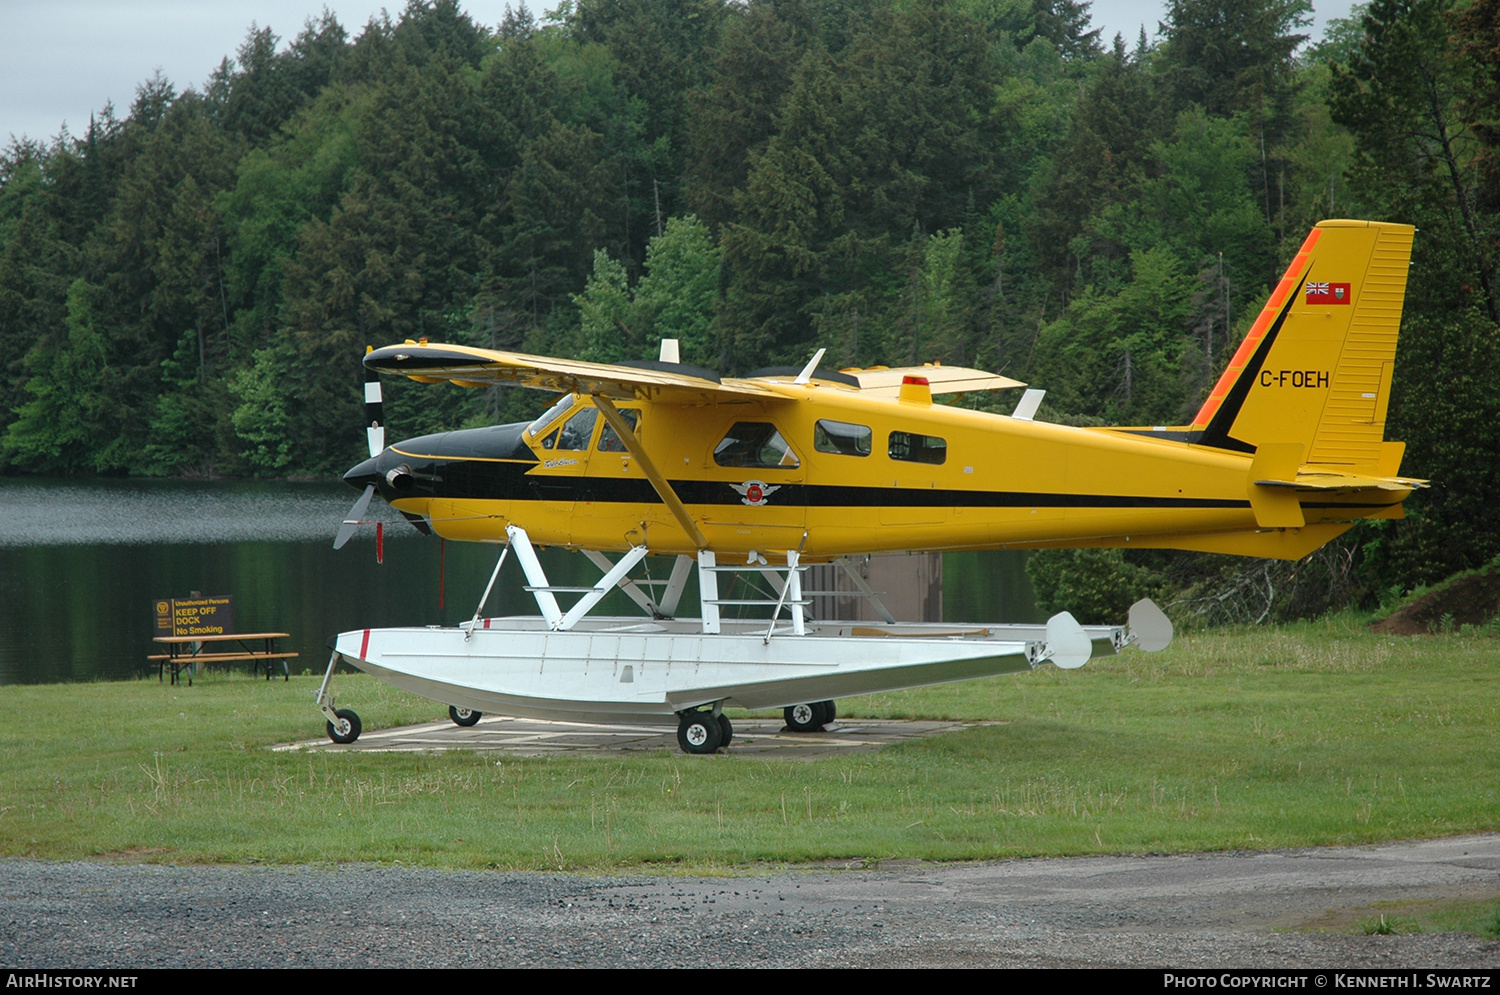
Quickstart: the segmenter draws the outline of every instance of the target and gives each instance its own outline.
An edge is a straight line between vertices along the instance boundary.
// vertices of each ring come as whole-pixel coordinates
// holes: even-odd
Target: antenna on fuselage
[[[679,340],[675,339],[663,338],[660,343],[659,362],[681,363],[680,357]]]
[[[1027,389],[1011,415],[1012,419],[1032,421],[1046,392],[1040,389]]]
[[[827,348],[820,348],[795,379],[794,383],[799,385],[808,383],[825,353]]]

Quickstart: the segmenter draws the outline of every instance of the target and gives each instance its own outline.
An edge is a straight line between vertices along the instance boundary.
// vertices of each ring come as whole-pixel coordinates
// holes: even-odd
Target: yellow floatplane
[[[484,712],[580,721],[678,721],[679,742],[687,752],[714,752],[733,736],[722,707],[783,708],[792,729],[814,729],[832,720],[834,698],[1029,669],[1043,662],[1080,667],[1100,645],[1159,649],[1171,639],[1171,624],[1149,600],[1135,605],[1127,626],[1081,626],[1066,612],[1041,625],[898,623],[861,580],[850,557],[886,551],[1069,547],[1166,548],[1292,559],[1305,556],[1364,518],[1400,518],[1405,497],[1425,482],[1399,475],[1403,444],[1383,440],[1413,230],[1410,226],[1338,219],[1314,227],[1195,419],[1187,426],[1073,428],[1034,420],[1042,392],[1027,390],[1010,416],[935,403],[937,397],[1026,386],[985,371],[942,366],[834,371],[820,368],[821,350],[806,366],[730,378],[679,363],[669,340],[658,361],[599,364],[410,341],[367,352],[370,458],[344,475],[361,493],[335,544],[347,541],[376,492],[420,528],[446,538],[503,544],[496,571],[515,554],[541,616],[482,617],[455,628],[364,629],[340,634],[318,700],[336,742],[358,737],[358,716],[333,706],[328,682],[339,659],[398,686],[448,704],[454,720],[467,725]],[[532,422],[430,435],[385,446],[379,374],[475,387],[511,384],[563,395]],[[885,620],[882,625],[813,619],[801,573],[819,562],[841,564]],[[726,618],[719,578],[730,571],[755,571],[770,580],[769,618]],[[549,584],[534,547],[555,545],[585,551],[604,575],[584,590]],[[594,617],[589,612],[617,586],[643,610],[640,618]],[[667,577],[650,584],[633,573],[647,556],[675,557]],[[700,596],[697,617],[679,618],[679,602],[694,571]]]

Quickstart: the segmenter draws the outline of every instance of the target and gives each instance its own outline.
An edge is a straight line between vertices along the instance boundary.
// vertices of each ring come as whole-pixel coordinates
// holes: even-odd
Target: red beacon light
[[[932,405],[932,396],[929,381],[926,377],[908,374],[903,376],[898,398],[901,403],[928,405]]]

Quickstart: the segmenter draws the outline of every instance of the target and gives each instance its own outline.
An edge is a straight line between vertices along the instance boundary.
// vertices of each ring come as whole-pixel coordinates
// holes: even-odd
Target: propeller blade
[[[375,370],[365,367],[364,399],[367,424],[367,439],[370,457],[378,456],[385,449],[385,438],[383,406],[383,393],[378,374]],[[372,347],[366,346],[366,356],[372,351]]]
[[[342,548],[354,534],[371,501],[376,489],[375,484],[370,484],[352,506],[347,518],[343,522],[339,529],[333,545],[334,550]]]

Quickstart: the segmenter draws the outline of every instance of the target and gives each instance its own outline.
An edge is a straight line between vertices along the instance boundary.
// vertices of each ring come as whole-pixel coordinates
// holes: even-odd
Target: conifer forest
[[[663,336],[681,340],[683,361],[731,373],[806,361],[821,346],[835,367],[939,361],[992,369],[1048,390],[1040,418],[1080,425],[1186,423],[1313,224],[1342,216],[1418,226],[1386,437],[1408,443],[1402,472],[1434,482],[1408,502],[1407,520],[1363,523],[1310,564],[1277,566],[1148,551],[1053,553],[1038,594],[1078,600],[1079,573],[1142,589],[1225,590],[1265,574],[1281,617],[1382,597],[1489,561],[1500,546],[1500,0],[1369,0],[1313,38],[1307,0],[1169,0],[1156,36],[1102,38],[1079,0],[567,0],[551,12],[515,8],[500,25],[475,24],[456,0],[416,0],[366,25],[342,25],[326,12],[285,33],[254,29],[200,89],[146,78],[129,107],[100,107],[83,133],[9,142],[0,154],[0,472],[7,474],[334,478],[364,456],[361,354],[408,337],[600,361],[655,357]],[[386,411],[393,437],[528,418],[548,403],[533,391],[389,384]],[[1013,405],[1012,396],[963,403]]]

